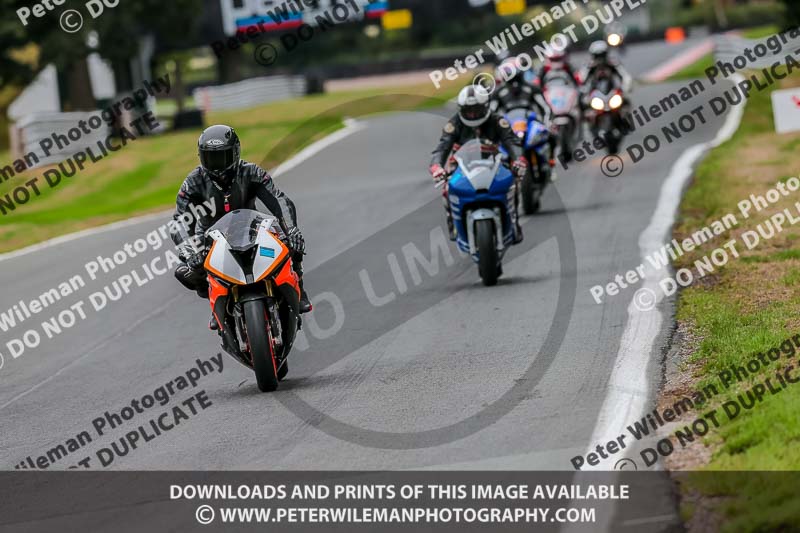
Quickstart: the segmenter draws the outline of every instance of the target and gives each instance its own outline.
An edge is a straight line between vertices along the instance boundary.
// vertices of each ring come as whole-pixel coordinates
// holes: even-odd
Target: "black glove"
[[[300,230],[296,226],[287,233],[286,238],[286,242],[289,247],[295,252],[301,254],[305,254],[305,243],[304,238]]]
[[[186,263],[188,267],[192,270],[197,270],[202,269],[208,252],[206,250],[202,250],[193,254],[187,259]]]

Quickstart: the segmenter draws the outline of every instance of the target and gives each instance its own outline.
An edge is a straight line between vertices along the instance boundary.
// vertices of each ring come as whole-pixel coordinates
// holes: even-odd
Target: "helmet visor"
[[[485,117],[488,111],[488,105],[484,104],[474,104],[472,105],[466,105],[461,107],[460,113],[463,118],[467,120],[479,120]]]
[[[200,150],[200,158],[202,167],[206,170],[213,173],[221,173],[234,165],[234,148],[231,147],[220,150]]]

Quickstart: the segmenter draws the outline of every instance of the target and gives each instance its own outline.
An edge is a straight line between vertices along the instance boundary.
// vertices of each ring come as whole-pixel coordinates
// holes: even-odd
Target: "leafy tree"
[[[203,7],[203,0],[141,0],[122,2],[115,8],[107,8],[94,20],[81,5],[77,7],[83,16],[84,24],[79,32],[72,34],[62,31],[59,25],[59,17],[65,8],[60,6],[40,18],[30,17],[25,27],[16,15],[17,9],[31,6],[31,0],[0,0],[0,11],[7,14],[0,22],[0,81],[4,87],[11,84],[23,85],[31,80],[41,68],[50,63],[55,65],[62,77],[62,91],[65,95],[66,107],[85,107],[91,99],[85,57],[93,51],[87,44],[89,33],[95,31],[99,38],[98,53],[111,62],[119,88],[130,89],[131,81],[127,75],[127,64],[138,53],[139,39],[144,35],[153,34],[162,49],[182,46],[196,28],[195,22]],[[35,45],[38,49],[38,61],[31,64],[19,59],[14,51],[28,45]]]

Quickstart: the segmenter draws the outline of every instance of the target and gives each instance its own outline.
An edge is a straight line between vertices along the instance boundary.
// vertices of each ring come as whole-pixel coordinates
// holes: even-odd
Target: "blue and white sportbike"
[[[550,181],[552,173],[552,155],[549,141],[550,133],[548,129],[534,110],[523,108],[517,108],[509,111],[505,115],[510,124],[513,131],[520,139],[526,156],[529,162],[529,171],[521,182],[522,209],[526,215],[532,215],[540,209],[540,199],[544,189],[544,185]]]
[[[514,175],[504,163],[507,157],[499,152],[495,145],[487,145],[476,139],[465,143],[454,155],[457,167],[448,181],[447,196],[454,224],[457,245],[461,251],[469,254],[478,263],[480,276],[485,286],[494,286],[502,272],[502,258],[508,249],[516,240],[517,216],[515,208],[516,182]]]

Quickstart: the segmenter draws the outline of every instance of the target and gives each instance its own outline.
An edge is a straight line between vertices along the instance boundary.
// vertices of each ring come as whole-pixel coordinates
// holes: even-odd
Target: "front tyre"
[[[540,209],[540,192],[534,183],[532,169],[529,169],[523,178],[520,187],[520,191],[522,199],[522,204],[524,215],[533,215]]]
[[[568,126],[560,126],[557,131],[558,142],[560,154],[560,158],[564,163],[568,163],[572,162],[573,154],[572,142],[574,137],[573,129]]]
[[[281,381],[285,378],[289,371],[288,360],[284,361],[283,365],[278,369],[277,376],[278,380]]]
[[[264,304],[263,300],[252,300],[244,303],[245,326],[254,369],[259,389],[263,392],[274,392],[278,387],[278,379],[273,346]]]
[[[487,219],[476,221],[475,226],[476,242],[479,255],[479,271],[482,281],[485,286],[496,286],[499,275],[499,265],[495,231],[493,221]]]

